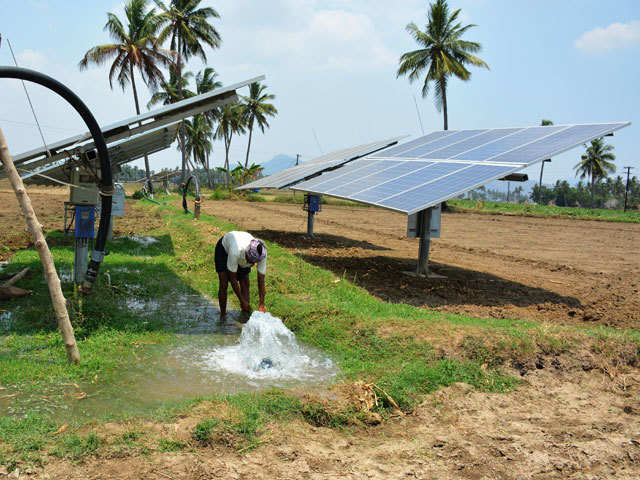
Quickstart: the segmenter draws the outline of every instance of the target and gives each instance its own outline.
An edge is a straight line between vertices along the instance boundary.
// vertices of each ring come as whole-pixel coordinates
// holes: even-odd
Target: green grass
[[[532,322],[503,319],[478,319],[460,315],[446,315],[406,305],[382,302],[353,284],[308,263],[277,245],[269,242],[269,273],[267,277],[267,309],[284,320],[300,340],[326,351],[340,366],[340,380],[374,382],[386,391],[403,409],[410,410],[424,394],[459,381],[489,392],[507,392],[517,385],[517,380],[501,373],[500,366],[506,359],[544,353],[568,352],[575,346],[577,334],[605,343],[612,341],[640,346],[639,332],[598,328],[577,332],[575,328],[551,327]],[[142,299],[171,298],[177,294],[196,293],[215,296],[214,245],[221,234],[238,227],[203,214],[198,222],[175,207],[159,207],[141,200],[142,209],[164,221],[164,227],[151,233],[160,241],[145,248],[130,240],[113,241],[101,271],[110,273],[112,289],[101,274],[94,296],[76,296],[68,283],[63,283],[82,358],[80,366],[67,364],[62,342],[55,326],[37,254],[31,250],[21,251],[12,258],[8,273],[30,265],[34,273],[20,286],[34,290],[34,295],[3,304],[3,308],[16,312],[16,320],[0,337],[0,385],[13,391],[41,393],[63,383],[99,381],[106,388],[117,383],[127,367],[148,361],[151,344],[174,342],[174,329],[158,315],[143,315],[125,307],[128,294]],[[341,427],[358,424],[357,412],[330,409],[321,403],[302,401],[291,392],[277,391],[223,395],[208,399],[226,404],[237,414],[230,418],[203,419],[191,433],[195,443],[219,442],[244,452],[260,444],[266,425],[298,416],[314,424]],[[107,446],[98,437],[78,435],[88,420],[69,421],[68,433],[53,435],[61,426],[61,421],[43,412],[33,411],[20,418],[9,415],[0,417],[0,462],[35,462],[41,449],[71,460],[98,453]],[[99,422],[136,416],[161,421],[186,412],[201,400],[194,391],[194,397],[133,413],[118,409],[92,421],[99,433]],[[58,234],[50,234],[52,251],[59,271],[70,272],[74,252],[69,241]],[[441,357],[430,337],[448,344],[447,333],[458,329],[466,333],[457,357]],[[164,452],[187,448],[187,444],[170,439],[154,443]],[[119,444],[136,444],[145,433],[137,431],[119,439]],[[378,407],[382,413],[391,405],[385,399]],[[391,326],[396,329],[382,336],[380,329]],[[252,281],[252,298],[257,299],[256,282]],[[238,308],[235,298],[230,295],[231,308]]]
[[[480,213],[506,214],[541,217],[567,218],[616,222],[636,223],[640,223],[640,211],[630,211],[624,212],[620,210],[598,209],[571,207],[564,207],[529,204],[521,204],[487,201],[480,201],[461,199],[453,199],[446,202],[448,206],[452,211],[470,211]]]

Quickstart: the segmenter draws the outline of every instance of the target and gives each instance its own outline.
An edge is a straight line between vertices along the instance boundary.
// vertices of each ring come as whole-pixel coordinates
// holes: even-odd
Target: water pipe
[[[111,167],[107,146],[102,132],[92,113],[79,97],[66,86],[53,78],[33,70],[18,67],[0,66],[0,78],[9,78],[33,82],[52,90],[66,100],[79,114],[87,126],[90,132],[97,150],[101,171],[100,189],[101,207],[101,212],[98,232],[94,248],[90,255],[90,260],[82,287],[82,291],[87,292],[91,290],[98,276],[100,265],[105,255],[105,247],[111,215],[112,203],[112,196],[114,191]]]
[[[182,185],[183,199],[182,205],[185,213],[192,213],[188,208],[186,199],[189,186],[193,179],[195,189],[194,210],[193,214],[196,219],[200,217],[200,210],[201,200],[198,180],[196,176],[192,174],[189,178],[186,183]]]

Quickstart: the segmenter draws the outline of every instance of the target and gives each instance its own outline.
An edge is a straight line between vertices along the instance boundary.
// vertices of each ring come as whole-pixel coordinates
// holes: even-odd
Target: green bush
[[[212,438],[212,433],[215,428],[219,423],[218,419],[211,418],[197,424],[192,434],[193,439],[202,444],[207,444],[211,442]]]
[[[258,194],[254,193],[248,193],[247,196],[247,201],[252,202],[266,202],[266,199],[262,196]]]
[[[133,193],[132,197],[133,199],[137,199],[138,200],[144,198],[144,196],[141,190],[137,190]]]
[[[212,200],[225,200],[230,199],[232,195],[231,191],[225,188],[216,188],[210,196],[209,198]]]

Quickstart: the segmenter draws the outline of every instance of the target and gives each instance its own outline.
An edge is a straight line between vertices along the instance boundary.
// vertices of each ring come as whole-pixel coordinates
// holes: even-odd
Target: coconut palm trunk
[[[225,168],[227,171],[226,175],[227,181],[227,186],[229,186],[231,182],[231,178],[229,173],[230,169],[229,160],[229,154],[231,139],[232,134],[225,134],[224,138],[225,146]]]
[[[208,187],[213,190],[213,182],[210,169],[210,154],[208,150],[206,153],[206,168]]]
[[[135,81],[134,72],[132,63],[129,64],[130,69],[131,81],[134,98],[136,111],[137,116],[141,114],[140,109],[138,96],[137,89]],[[145,172],[147,179],[151,178],[150,168],[148,156],[145,153],[144,157],[145,165]],[[148,184],[151,195],[153,195],[153,182],[149,181]],[[142,123],[139,124],[142,125]]]
[[[593,170],[592,169],[591,176],[591,208],[595,208],[595,175]]]
[[[178,35],[177,42],[178,42],[177,57],[177,64],[176,66],[178,74],[178,93],[179,101],[183,99],[182,73],[181,52],[181,37],[182,36]],[[181,151],[182,163],[182,170],[181,183],[184,183],[186,179],[185,171],[186,169],[186,158],[185,143],[184,122],[182,122],[180,128],[179,134],[180,138]]]
[[[245,169],[248,168],[249,155],[252,137],[253,126],[254,120],[252,119],[249,125],[249,133],[247,149],[245,163]]]
[[[444,131],[448,130],[448,111],[446,91],[446,80],[443,75],[441,82],[441,89],[442,103],[444,122]]]

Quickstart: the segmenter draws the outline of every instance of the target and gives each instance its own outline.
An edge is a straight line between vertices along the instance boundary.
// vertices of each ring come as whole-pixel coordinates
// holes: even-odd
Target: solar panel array
[[[439,131],[354,161],[345,166],[293,186],[294,190],[333,196],[375,205],[409,214],[415,213],[430,207],[564,151],[627,126],[628,122],[596,124],[474,130]]]
[[[396,144],[401,137],[396,137],[390,139],[374,142],[333,152],[303,163],[303,164],[286,169],[282,171],[236,188],[238,190],[264,188],[270,188],[281,189],[317,174],[325,170],[339,166],[361,157],[372,153]]]

